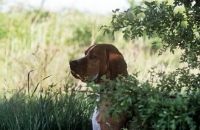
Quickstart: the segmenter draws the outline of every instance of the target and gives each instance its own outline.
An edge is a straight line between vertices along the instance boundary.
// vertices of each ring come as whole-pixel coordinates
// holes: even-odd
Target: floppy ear
[[[125,76],[125,78],[128,74],[127,69],[127,65],[122,54],[120,53],[116,47],[112,46],[108,48],[107,47],[106,51],[108,59],[108,68],[110,72],[111,76],[110,75],[110,79],[114,79],[115,78],[119,75]]]

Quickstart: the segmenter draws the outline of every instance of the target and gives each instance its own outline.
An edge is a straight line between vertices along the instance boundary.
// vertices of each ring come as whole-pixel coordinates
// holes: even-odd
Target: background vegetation
[[[99,29],[103,25],[109,25],[113,15],[103,15],[82,13],[76,10],[64,10],[58,13],[34,9],[25,10],[22,6],[17,6],[12,8],[9,12],[4,13],[0,13],[0,73],[1,80],[0,85],[0,112],[0,117],[4,117],[0,119],[0,129],[69,129],[76,130],[80,125],[82,129],[91,129],[91,118],[93,106],[88,102],[92,102],[90,98],[86,98],[89,93],[76,91],[86,89],[86,85],[75,79],[70,75],[68,62],[73,59],[83,56],[84,50],[94,43],[107,43],[114,44],[123,54],[128,65],[128,72],[131,74],[137,72],[137,80],[140,82],[152,79],[152,74],[148,71],[153,67],[157,72],[164,71],[168,73],[180,66],[184,66],[184,63],[179,65],[179,61],[181,50],[175,49],[174,55],[168,50],[158,57],[159,50],[162,44],[156,35],[149,39],[146,34],[140,37],[135,37],[131,39],[127,38],[120,32],[116,32],[114,40],[112,34],[103,35],[104,31]],[[159,43],[152,47],[155,42]]]

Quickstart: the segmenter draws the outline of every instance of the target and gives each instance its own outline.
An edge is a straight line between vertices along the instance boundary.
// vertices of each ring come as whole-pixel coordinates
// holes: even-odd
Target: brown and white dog
[[[105,74],[106,78],[112,80],[116,78],[119,74],[126,77],[128,74],[127,69],[127,65],[125,61],[123,56],[115,46],[110,44],[97,44],[88,48],[85,52],[85,56],[81,58],[69,62],[70,66],[71,72],[74,77],[79,79],[83,81],[83,82],[87,82],[87,80],[93,81],[97,84],[101,83],[101,77]],[[110,126],[113,130],[120,130],[126,122],[126,116],[120,115],[120,120],[119,122],[115,122],[113,118],[109,116],[104,119],[104,116],[103,111],[106,111],[106,107],[105,102],[100,102],[100,107],[98,111],[96,107],[94,112],[92,121],[93,125],[93,130],[110,130]],[[108,103],[111,104],[113,103]]]

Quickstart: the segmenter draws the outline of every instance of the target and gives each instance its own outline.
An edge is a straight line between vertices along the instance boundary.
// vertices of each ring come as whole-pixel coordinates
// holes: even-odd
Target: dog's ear
[[[127,70],[127,65],[122,54],[121,54],[115,46],[112,45],[110,46],[107,48],[106,47],[106,52],[108,59],[107,57],[108,61],[107,60],[108,64],[108,68],[110,72],[111,76],[110,75],[110,79],[114,79],[115,78],[119,75],[126,76],[128,75]]]
[[[87,55],[88,51],[93,47],[97,44],[95,44],[91,46],[85,51],[85,55]]]

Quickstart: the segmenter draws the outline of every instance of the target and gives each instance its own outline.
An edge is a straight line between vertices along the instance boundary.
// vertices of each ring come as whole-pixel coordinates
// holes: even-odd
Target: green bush
[[[105,84],[106,81],[106,86],[101,85],[101,100],[104,102],[108,101],[112,101],[112,105],[108,105],[109,113],[107,113],[117,120],[119,119],[118,116],[119,113],[123,113],[129,115],[131,119],[127,127],[131,129],[144,130],[164,130],[168,129],[173,130],[196,130],[200,128],[199,122],[200,122],[199,112],[200,108],[200,103],[199,99],[200,95],[199,91],[192,91],[188,92],[188,89],[184,89],[185,93],[181,91],[181,88],[185,88],[186,84],[179,84],[180,80],[184,77],[179,77],[179,75],[172,73],[168,75],[164,74],[156,73],[150,77],[159,76],[160,80],[148,80],[141,83],[137,78],[137,74],[130,75],[126,78],[120,77],[113,81],[109,80],[104,77],[102,79]],[[90,83],[90,87],[94,89],[92,90],[98,91],[94,85]],[[190,74],[185,74],[185,77],[192,77]],[[195,78],[190,80],[193,81],[199,77],[194,77]],[[90,95],[93,97],[94,100],[94,95]],[[118,91],[112,91],[116,89]],[[95,100],[91,101],[95,103]]]

